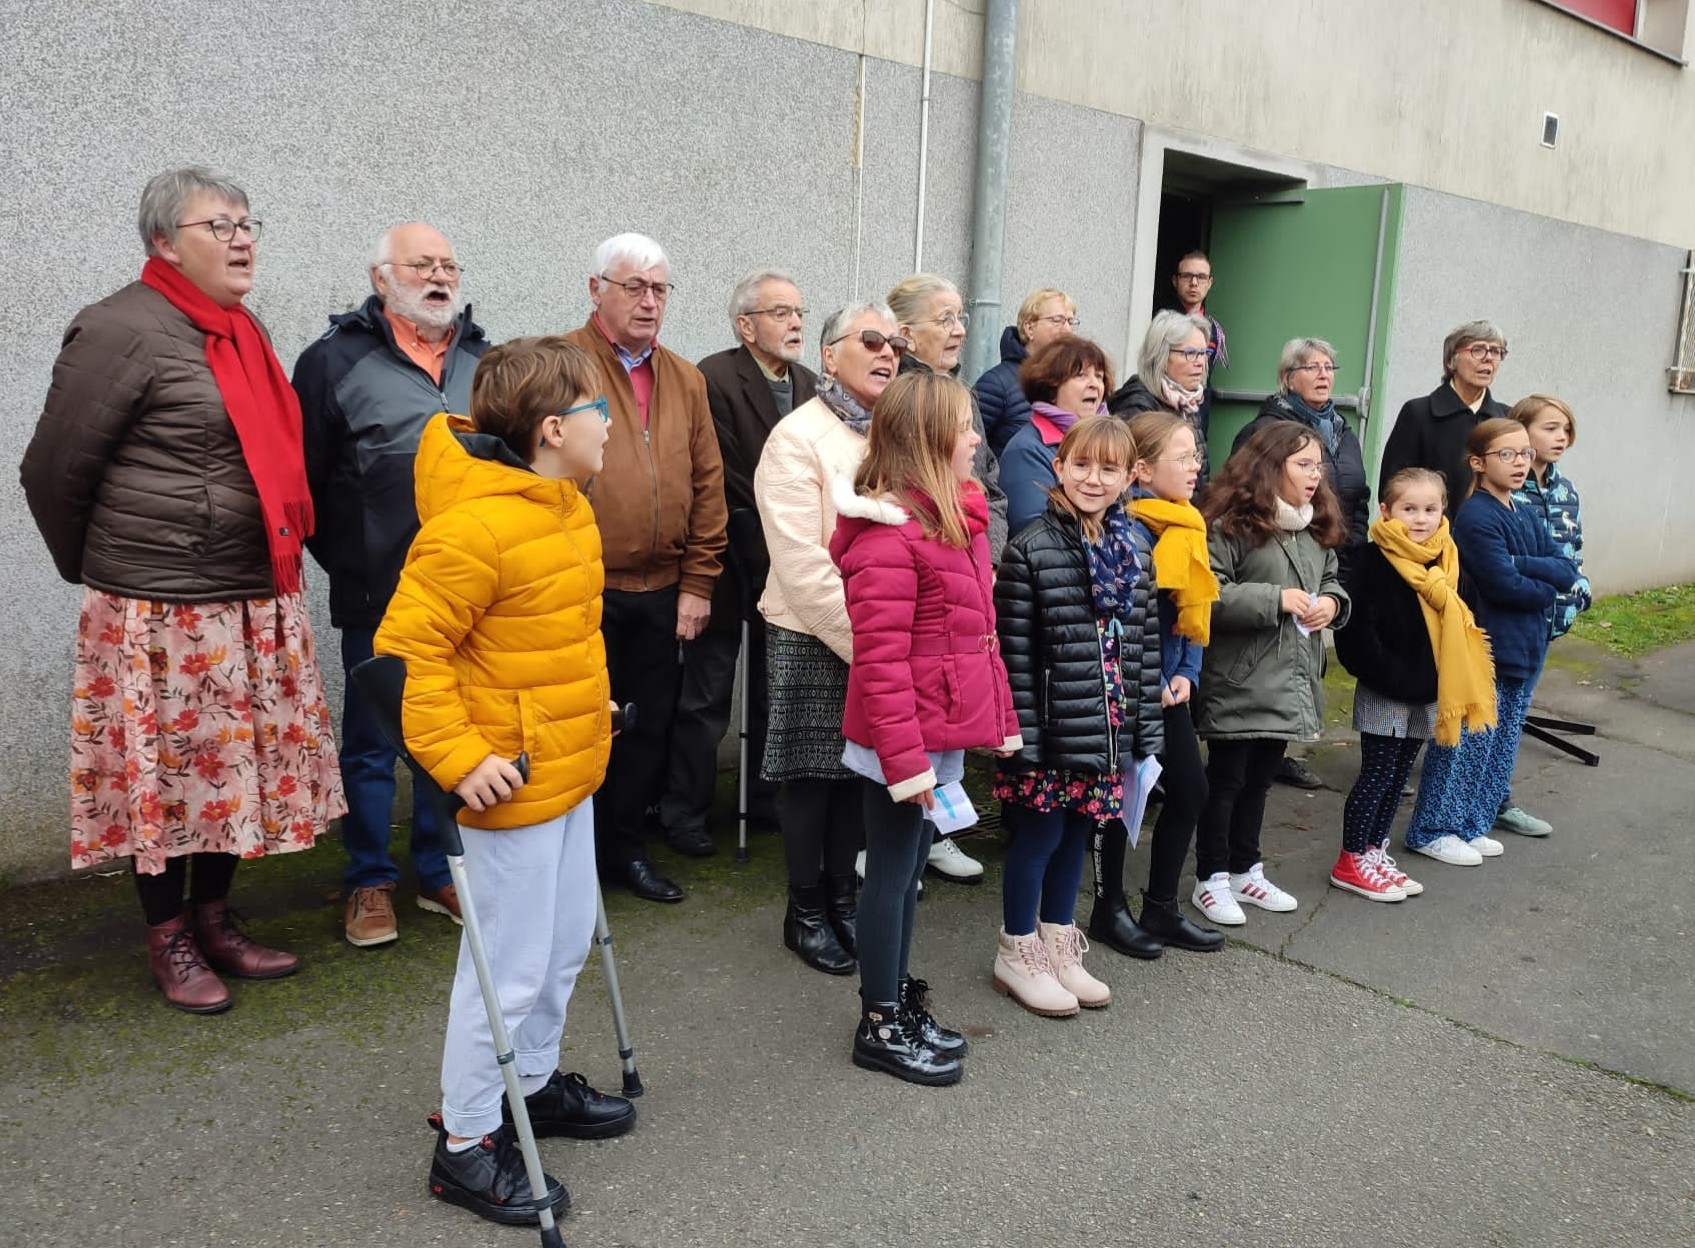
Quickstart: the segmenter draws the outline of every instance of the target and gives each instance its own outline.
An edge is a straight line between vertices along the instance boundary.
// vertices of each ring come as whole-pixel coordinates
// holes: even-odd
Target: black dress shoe
[[[1209,952],[1221,949],[1227,940],[1224,934],[1216,929],[1198,926],[1182,914],[1175,899],[1165,902],[1154,901],[1144,892],[1144,907],[1140,920],[1141,929],[1169,946],[1197,952]]]
[[[623,873],[623,881],[633,894],[645,900],[670,903],[679,902],[684,899],[684,892],[679,886],[659,873],[650,861],[637,858],[626,866]]]
[[[1299,759],[1292,756],[1285,756],[1274,778],[1277,782],[1307,790],[1317,790],[1325,787],[1324,781]]]
[[[439,1133],[429,1173],[428,1188],[433,1197],[466,1209],[486,1219],[509,1225],[536,1225],[539,1221],[539,1204],[534,1200],[516,1137],[511,1127],[503,1125],[468,1149],[455,1153],[448,1149],[448,1135],[439,1112],[430,1116],[430,1125]],[[555,1177],[543,1174],[548,1190],[548,1203],[557,1218],[570,1208],[569,1193]]]
[[[944,1056],[926,1044],[895,1002],[866,1006],[854,1039],[852,1061],[857,1066],[890,1074],[905,1081],[928,1086],[945,1086],[957,1083],[963,1075],[963,1064],[957,1056]]]
[[[581,1074],[556,1072],[546,1085],[523,1099],[536,1137],[561,1136],[578,1139],[603,1139],[619,1135],[631,1129],[636,1123],[636,1107],[622,1096],[601,1093],[590,1086]],[[502,1119],[510,1124],[512,1118],[509,1103],[502,1099]]]
[[[1086,933],[1091,941],[1102,943],[1127,956],[1144,960],[1152,960],[1162,955],[1164,943],[1137,923],[1121,900],[1114,902],[1097,904],[1090,917]]]
[[[715,844],[704,828],[689,828],[667,832],[666,840],[672,849],[685,856],[695,858],[706,858],[715,855]]]

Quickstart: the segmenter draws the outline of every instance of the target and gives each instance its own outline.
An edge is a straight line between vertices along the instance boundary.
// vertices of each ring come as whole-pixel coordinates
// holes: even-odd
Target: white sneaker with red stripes
[[[1295,897],[1279,888],[1265,877],[1262,863],[1256,863],[1245,873],[1230,873],[1228,883],[1230,894],[1240,903],[1249,903],[1272,912],[1287,912],[1295,910],[1298,904]]]
[[[1245,914],[1231,893],[1229,875],[1225,872],[1219,872],[1209,877],[1198,878],[1192,895],[1192,903],[1213,923],[1224,925],[1243,925],[1246,921]]]

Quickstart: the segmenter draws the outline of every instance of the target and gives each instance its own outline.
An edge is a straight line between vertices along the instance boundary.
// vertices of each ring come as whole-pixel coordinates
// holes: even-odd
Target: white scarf
[[[1306,529],[1310,525],[1313,515],[1313,508],[1311,503],[1304,504],[1298,509],[1292,506],[1279,495],[1276,500],[1277,506],[1276,523],[1280,529],[1293,533]]]

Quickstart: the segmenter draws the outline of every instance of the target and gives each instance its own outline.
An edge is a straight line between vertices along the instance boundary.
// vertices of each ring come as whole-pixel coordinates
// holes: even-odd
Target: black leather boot
[[[1106,945],[1127,956],[1145,960],[1157,959],[1163,953],[1163,944],[1139,926],[1128,910],[1123,887],[1123,868],[1127,847],[1127,832],[1121,820],[1115,820],[1107,824],[1098,825],[1094,837],[1095,896],[1087,931],[1089,939]]]
[[[1182,914],[1176,900],[1157,901],[1143,891],[1144,907],[1141,917],[1141,929],[1168,945],[1191,951],[1208,952],[1221,949],[1227,941],[1225,935],[1220,931],[1195,924]]]
[[[852,1061],[861,1068],[884,1072],[906,1081],[927,1086],[944,1086],[957,1083],[962,1076],[963,1064],[957,1056],[944,1056],[926,1044],[896,1002],[866,1004],[854,1039]]]
[[[909,976],[901,981],[899,989],[899,1006],[907,1019],[916,1029],[924,1041],[943,1056],[964,1058],[968,1051],[968,1043],[961,1032],[941,1026],[929,1011],[928,993],[929,987],[927,981]]]
[[[825,874],[824,879],[825,908],[828,921],[843,951],[850,957],[857,957],[856,925],[857,919],[857,876],[850,870],[844,875]]]
[[[810,886],[789,886],[789,903],[784,922],[784,944],[811,967],[828,974],[846,975],[856,971],[856,961],[843,949],[825,915],[821,885],[814,884]]]

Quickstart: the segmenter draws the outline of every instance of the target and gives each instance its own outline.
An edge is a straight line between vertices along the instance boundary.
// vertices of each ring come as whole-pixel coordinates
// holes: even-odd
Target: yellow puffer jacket
[[[416,461],[416,502],[422,523],[375,641],[374,651],[403,658],[408,670],[402,725],[414,759],[449,791],[491,752],[510,759],[528,750],[531,778],[513,797],[479,814],[464,810],[459,817],[469,827],[496,829],[533,825],[559,816],[593,794],[604,778],[611,740],[608,677],[601,622],[604,577],[600,537],[591,507],[573,482],[541,477],[524,467],[498,439],[476,433],[466,418],[438,413],[424,430]]]

